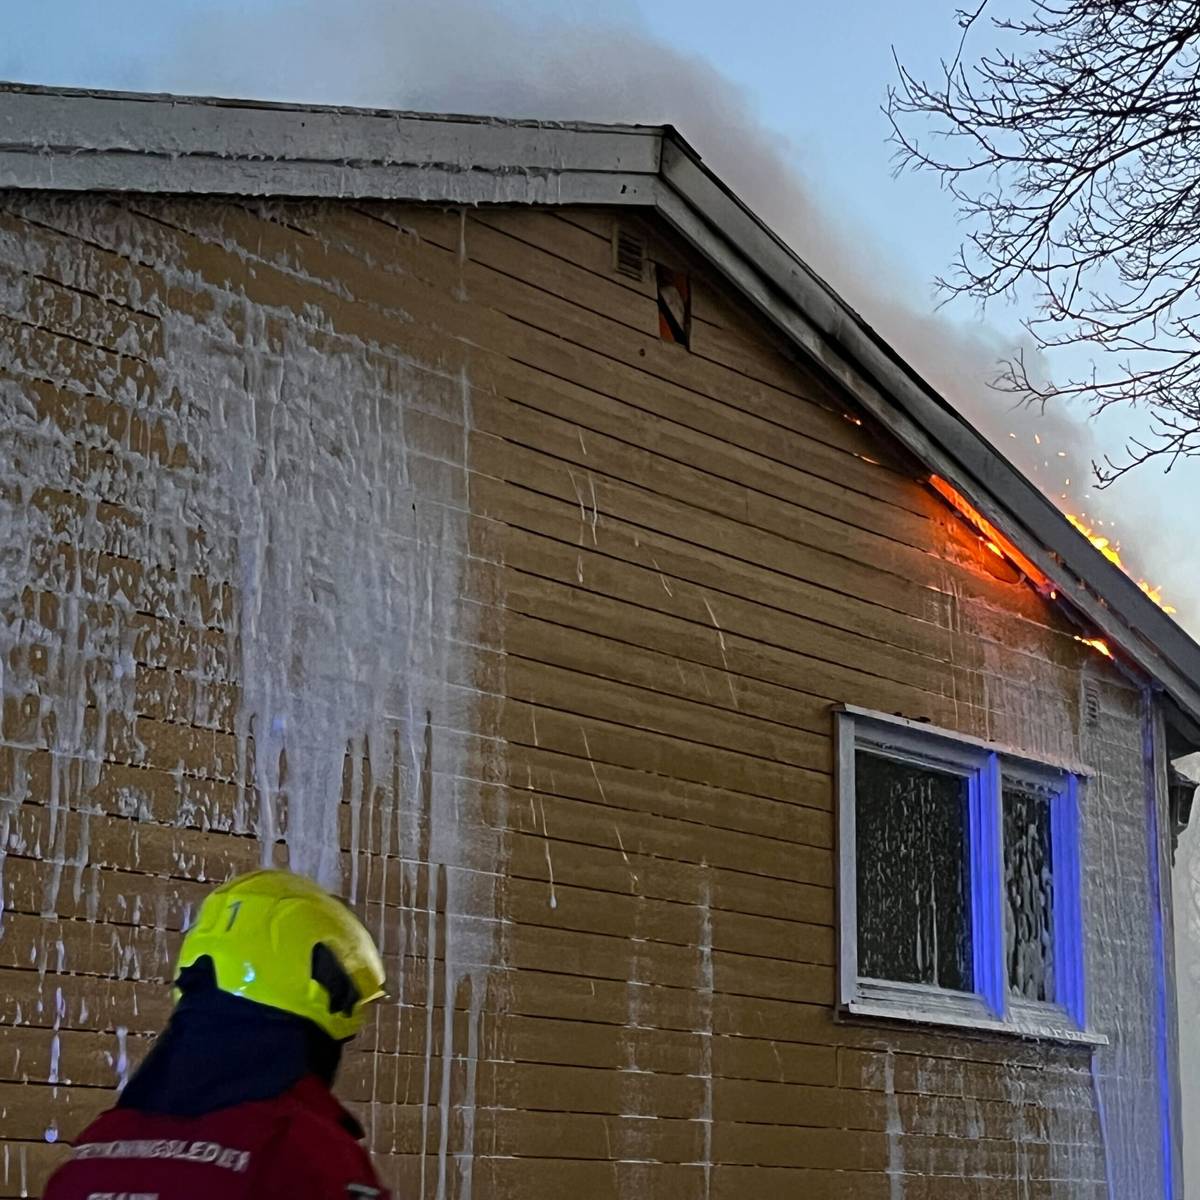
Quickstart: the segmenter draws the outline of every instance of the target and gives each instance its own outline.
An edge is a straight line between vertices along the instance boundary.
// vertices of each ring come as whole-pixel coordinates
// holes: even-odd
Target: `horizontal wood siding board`
[[[201,203],[173,200],[152,204],[139,200],[135,210],[164,245],[190,258],[201,252],[228,263],[230,237],[241,240],[240,254],[253,258],[265,274],[254,287],[273,286],[301,312],[300,297],[306,293],[322,300],[332,319],[351,309],[330,285],[334,278],[352,283],[362,297],[352,307],[356,326],[379,305],[384,312],[403,313],[403,301],[394,288],[396,272],[431,321],[460,310],[462,301],[447,300],[444,284],[448,275],[480,301],[496,305],[473,315],[473,338],[519,360],[519,330],[546,335],[535,341],[548,354],[566,350],[562,363],[575,370],[581,366],[635,382],[649,380],[670,393],[728,403],[731,392],[737,394],[740,412],[762,414],[771,422],[812,436],[817,430],[845,447],[887,456],[890,447],[847,421],[829,393],[814,381],[809,387],[824,403],[796,404],[796,398],[764,385],[747,392],[744,381],[718,363],[702,363],[667,346],[649,333],[630,345],[631,330],[623,326],[609,331],[598,325],[596,312],[573,314],[570,308],[545,298],[540,289],[529,287],[522,307],[509,279],[499,286],[473,276],[482,268],[465,253],[451,252],[414,237],[404,225],[380,247],[363,244],[361,233],[351,250],[296,236],[296,230],[229,206],[216,212]]]
[[[906,671],[898,680],[934,693],[949,690],[953,676],[985,661],[982,649],[1002,646],[1036,677],[1043,670],[1081,670],[1090,660],[1074,635],[1044,633],[1044,653],[1038,658],[1038,627],[1027,621],[1013,621],[984,606],[957,605],[947,593],[879,589],[875,603],[852,594],[854,571],[834,562],[827,573],[800,554],[781,563],[765,552],[753,561],[737,556],[732,533],[727,551],[688,540],[688,525],[681,519],[672,534],[611,513],[596,522],[594,539],[586,500],[581,520],[579,503],[563,495],[481,478],[474,489],[483,511],[497,516],[509,505],[513,528],[538,538],[505,537],[507,560],[529,575],[555,582],[551,564],[571,559],[575,587],[616,600],[628,599],[651,611],[674,610],[667,615],[728,633],[741,642],[756,641],[801,653],[829,664],[893,679],[889,667]],[[958,616],[966,636],[943,622]],[[837,587],[818,582],[824,573],[837,579]],[[539,587],[532,580],[520,584],[525,589]]]

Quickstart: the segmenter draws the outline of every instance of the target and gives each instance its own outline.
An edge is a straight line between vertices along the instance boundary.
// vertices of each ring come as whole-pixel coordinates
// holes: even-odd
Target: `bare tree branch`
[[[1023,13],[981,19],[991,0],[974,9],[956,14],[962,32],[955,56],[931,83],[918,78],[899,63],[887,105],[899,166],[934,171],[953,196],[968,230],[951,278],[938,281],[949,295],[970,295],[981,303],[1032,291],[1037,307],[1026,328],[1039,349],[1087,344],[1102,357],[1127,356],[1111,375],[1048,385],[1032,379],[1021,357],[1006,365],[996,385],[1031,403],[1081,398],[1095,414],[1113,406],[1139,406],[1147,412],[1148,436],[1131,442],[1124,460],[1095,465],[1102,484],[1153,458],[1169,469],[1182,458],[1200,456],[1200,0],[1014,0]],[[970,59],[967,41],[986,34],[995,44]]]

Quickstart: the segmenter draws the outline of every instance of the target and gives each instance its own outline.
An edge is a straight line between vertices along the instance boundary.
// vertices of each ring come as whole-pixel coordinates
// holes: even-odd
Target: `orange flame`
[[[982,543],[989,551],[1008,561],[1021,570],[1040,592],[1052,600],[1058,600],[1058,592],[1049,579],[1025,556],[960,493],[947,481],[933,474],[929,480],[931,487],[971,524],[979,535]],[[1074,514],[1065,514],[1070,522],[1106,558],[1122,571],[1126,570],[1120,556],[1119,549],[1108,537],[1098,534]],[[1105,639],[1097,637],[1090,638],[1076,635],[1074,640],[1090,647],[1109,659],[1114,659],[1113,651]],[[1160,588],[1151,586],[1145,580],[1137,580],[1138,586],[1169,615],[1177,610],[1163,602]]]
[[[1066,513],[1067,518],[1076,530],[1089,540],[1094,547],[1109,561],[1127,574],[1129,573],[1121,558],[1118,546],[1114,545],[1108,537],[1098,534],[1074,514]],[[1137,579],[1137,585],[1150,599],[1168,614],[1176,613],[1176,608],[1164,602],[1161,587],[1150,585],[1145,579]]]
[[[930,485],[975,528],[986,548],[996,555],[1009,561],[1031,580],[1036,588],[1044,592],[1048,587],[1050,581],[1030,560],[963,496],[947,481],[934,474],[930,479]]]

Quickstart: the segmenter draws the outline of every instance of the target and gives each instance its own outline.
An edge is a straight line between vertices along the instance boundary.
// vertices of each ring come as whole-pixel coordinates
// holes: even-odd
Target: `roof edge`
[[[655,124],[562,121],[534,118],[498,118],[491,114],[451,113],[400,109],[367,105],[342,105],[188,93],[150,92],[37,84],[0,79],[0,104],[4,95],[39,97],[76,100],[128,102],[132,103],[289,113],[308,113],[392,119],[399,117],[431,123],[455,123],[542,129],[610,132],[635,135],[642,133],[660,133],[674,127]]]
[[[903,359],[823,280],[765,225],[687,146],[664,139],[663,179],[679,202],[659,201],[664,215],[686,238],[704,247],[749,300],[931,470],[945,477],[1050,578],[1081,614],[1151,678],[1158,681],[1188,715],[1200,723],[1200,646],[1122,570],[1106,560],[1070,523],[1059,509]],[[737,261],[751,266],[764,285],[757,286]]]
[[[648,203],[661,166],[662,127],[531,121],[502,121],[487,117],[436,115],[385,110],[45,88],[0,83],[0,187],[69,190],[407,199],[473,204],[519,203]]]

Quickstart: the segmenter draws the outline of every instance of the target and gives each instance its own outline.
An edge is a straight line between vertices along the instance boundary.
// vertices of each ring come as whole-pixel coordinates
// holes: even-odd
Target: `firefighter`
[[[263,870],[232,879],[209,894],[182,945],[174,985],[176,1005],[167,1026],[112,1108],[101,1116],[77,1139],[71,1158],[53,1175],[43,1200],[361,1200],[384,1196],[361,1140],[362,1130],[330,1092],[343,1046],[362,1027],[366,1007],[383,995],[384,968],[371,936],[346,906],[309,880],[287,871]]]

